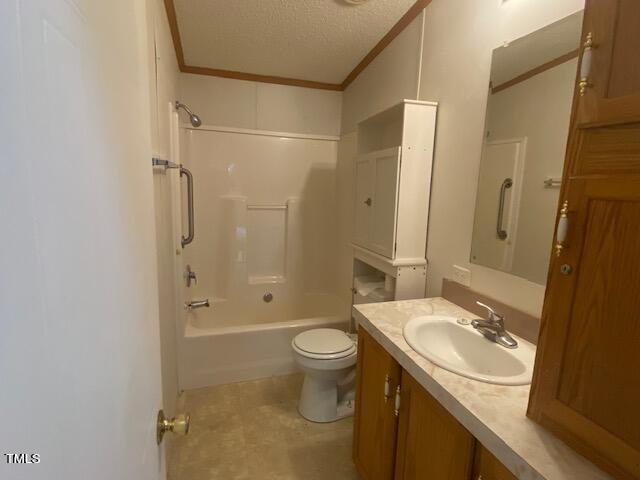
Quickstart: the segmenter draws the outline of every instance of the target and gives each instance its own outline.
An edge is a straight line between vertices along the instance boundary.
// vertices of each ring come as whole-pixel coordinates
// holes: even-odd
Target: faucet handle
[[[495,311],[493,308],[479,301],[476,301],[476,304],[484,308],[488,311],[489,316],[489,320],[498,322],[502,322],[504,320],[504,316]]]
[[[196,272],[192,270],[190,265],[188,263],[185,268],[184,276],[186,283],[186,287],[190,287],[192,282],[196,284],[197,284],[197,279]]]

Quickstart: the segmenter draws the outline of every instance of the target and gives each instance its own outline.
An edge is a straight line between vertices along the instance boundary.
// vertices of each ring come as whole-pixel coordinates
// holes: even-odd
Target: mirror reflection
[[[581,11],[493,51],[485,130],[477,193],[471,255],[471,262],[507,272],[539,284],[545,285],[569,126],[573,92],[576,76],[582,21]]]

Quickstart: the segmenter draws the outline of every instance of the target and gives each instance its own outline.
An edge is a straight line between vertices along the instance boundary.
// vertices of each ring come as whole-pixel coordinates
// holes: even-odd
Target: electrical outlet
[[[468,269],[457,265],[453,265],[453,279],[454,281],[468,287],[472,286],[471,285],[471,271]]]

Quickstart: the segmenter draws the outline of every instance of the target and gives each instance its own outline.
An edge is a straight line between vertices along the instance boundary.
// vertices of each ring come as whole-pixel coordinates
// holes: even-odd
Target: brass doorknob
[[[167,419],[164,414],[163,410],[158,411],[157,423],[156,438],[158,445],[162,442],[165,433],[170,432],[182,435],[188,435],[190,424],[190,415],[187,413],[182,413],[171,419]]]

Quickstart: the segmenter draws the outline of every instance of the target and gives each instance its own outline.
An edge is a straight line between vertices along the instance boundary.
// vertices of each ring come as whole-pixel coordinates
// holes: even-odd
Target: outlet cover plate
[[[471,287],[471,271],[468,269],[457,265],[453,265],[453,279],[454,281],[467,287]]]

